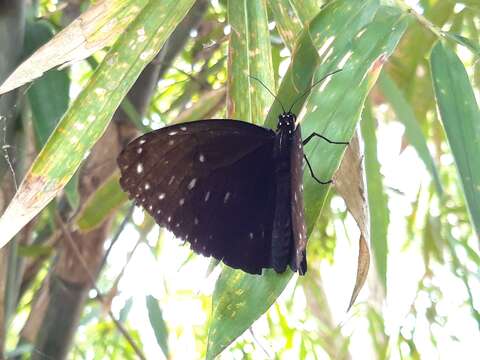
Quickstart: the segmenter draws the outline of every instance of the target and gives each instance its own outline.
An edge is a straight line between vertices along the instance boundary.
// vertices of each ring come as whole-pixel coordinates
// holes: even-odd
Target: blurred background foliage
[[[332,187],[311,233],[308,249],[309,272],[303,278],[294,277],[272,307],[221,354],[219,358],[326,359],[430,359],[475,358],[480,328],[480,256],[479,251],[480,199],[480,119],[477,102],[480,84],[480,3],[476,0],[391,0],[375,4],[408,20],[408,26],[365,102],[359,128],[361,134],[370,221],[370,239],[373,258],[367,283],[352,310],[346,312],[356,269],[358,229],[343,200]],[[231,36],[227,0],[197,0],[131,89],[104,134],[62,192],[1,251],[1,343],[6,358],[69,359],[203,358],[206,354],[213,292],[220,268],[195,255],[128,202],[119,188],[114,159],[123,146],[136,135],[165,125],[198,119],[228,117],[226,101],[234,79],[227,70],[232,61]],[[32,83],[0,97],[0,120],[2,196],[0,206],[5,209],[18,183],[69,106],[90,80],[109,49],[102,49],[87,59],[62,70],[51,70]],[[89,7],[89,0],[0,1],[0,80],[4,80],[18,64]],[[358,7],[358,1],[283,0],[275,1],[258,0],[258,6],[266,11],[267,39],[271,54],[272,78],[263,80],[278,89],[290,63],[299,34],[317,14],[336,2]],[[125,1],[129,7],[147,2]],[[272,104],[273,99],[265,97],[262,101]]]

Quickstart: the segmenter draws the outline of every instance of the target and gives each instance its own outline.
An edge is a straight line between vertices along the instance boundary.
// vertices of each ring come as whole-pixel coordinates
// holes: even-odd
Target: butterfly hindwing
[[[261,273],[262,268],[270,267],[271,228],[274,209],[270,206],[275,191],[272,155],[275,133],[270,130],[240,121],[222,120],[201,120],[160,129],[144,135],[130,143],[120,155],[118,161],[122,174],[120,182],[123,189],[152,215],[158,224],[165,227],[178,237],[189,242],[193,250],[206,256],[212,256],[235,268],[239,268],[250,273]]]
[[[304,210],[303,187],[303,156],[304,156],[301,132],[300,126],[297,126],[294,132],[291,148],[290,164],[291,174],[291,209],[292,227],[294,246],[291,259],[291,266],[293,271],[297,271],[301,274],[305,274],[307,269],[306,256],[306,251],[307,239]]]

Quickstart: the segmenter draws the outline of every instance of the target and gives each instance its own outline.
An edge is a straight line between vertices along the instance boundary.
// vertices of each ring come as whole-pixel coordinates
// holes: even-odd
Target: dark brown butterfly
[[[230,266],[252,274],[260,274],[264,268],[272,268],[277,272],[284,272],[289,264],[292,270],[304,275],[307,269],[306,256],[306,245],[307,241],[303,199],[303,145],[315,136],[324,137],[315,133],[302,142],[300,126],[296,126],[296,116],[290,111],[284,111],[279,117],[276,131],[237,120],[220,119],[202,120],[165,127],[141,136],[130,143],[117,158],[121,173],[120,184],[137,205],[141,205],[155,220],[159,225],[168,229],[178,238],[188,241],[194,251],[205,256],[212,256]]]

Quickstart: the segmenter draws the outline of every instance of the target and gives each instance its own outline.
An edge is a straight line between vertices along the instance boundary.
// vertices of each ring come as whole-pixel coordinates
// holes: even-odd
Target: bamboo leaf
[[[119,180],[120,177],[118,172],[116,172],[108,179],[92,194],[76,216],[74,222],[76,227],[80,230],[85,232],[93,230],[99,226],[108,218],[111,213],[117,209],[128,200],[127,194],[120,189]]]
[[[19,230],[46,206],[65,185],[75,172],[88,152],[104,132],[116,109],[145,66],[152,60],[175,27],[193,4],[193,0],[153,0],[148,3],[128,29],[122,35],[109,52],[85,88],[64,116],[27,173],[18,190],[0,220],[0,246],[4,246]]]
[[[295,41],[300,34],[305,25],[321,10],[317,2],[313,0],[304,0],[300,1],[288,0],[269,0],[268,3],[278,28],[278,30],[286,46],[293,50]]]
[[[224,104],[225,100],[225,88],[210,91],[202,95],[198,101],[190,108],[181,112],[177,118],[175,119],[175,123],[180,123],[192,121],[199,119],[205,119],[210,117],[215,111],[219,105]]]
[[[116,38],[122,34],[133,19],[135,19],[149,0],[102,0],[92,6],[50,41],[39,49],[16,69],[0,86],[0,94],[10,91],[41,76],[48,70],[58,66],[84,59],[95,52],[112,43]]]
[[[369,205],[370,223],[370,241],[374,255],[374,259],[377,271],[382,284],[385,290],[387,289],[387,266],[388,244],[387,238],[388,232],[389,217],[388,200],[383,185],[382,176],[380,172],[380,166],[377,156],[377,144],[375,120],[372,115],[370,107],[368,105],[363,113],[361,124],[361,131],[364,142],[365,169],[367,184],[367,196]]]
[[[445,32],[445,35],[459,44],[464,46],[469,49],[472,53],[474,53],[477,58],[480,56],[480,45],[474,41],[461,35],[455,33],[449,32]]]
[[[37,148],[40,150],[44,145],[68,107],[69,101],[70,78],[66,70],[52,70],[45,73],[43,77],[34,81],[28,89],[27,94],[32,113],[32,118]],[[51,25],[45,21],[27,21],[25,33],[25,49],[26,55],[30,55],[37,49],[49,41],[54,35]],[[70,181],[65,188],[65,195],[73,209],[77,208],[79,201],[79,196],[77,187],[78,181],[78,176],[74,176]]]
[[[228,17],[231,28],[231,34],[228,53],[228,73],[227,106],[228,117],[234,119],[241,119],[256,124],[262,124],[268,112],[269,107],[273,100],[272,96],[257,81],[249,76],[253,76],[262,81],[270,90],[275,91],[269,31],[266,5],[264,1],[235,0],[228,2]]]
[[[67,109],[69,101],[69,90],[70,82],[68,74],[65,70],[60,71],[53,71],[47,72],[43,78],[36,81],[29,87],[27,94],[32,111],[33,122],[38,148],[41,149],[56,126],[58,122]],[[25,37],[25,50],[28,56],[53,37],[53,29],[46,21],[37,21],[35,22],[27,22]]]
[[[463,64],[453,51],[443,46],[440,41],[433,48],[430,60],[435,94],[442,123],[445,130],[458,171],[473,225],[480,239],[480,159],[478,155],[480,140],[480,111],[471,85]]]
[[[162,312],[158,304],[158,301],[152,296],[150,295],[146,297],[146,302],[150,323],[154,331],[157,342],[166,358],[169,359],[168,334],[168,330],[165,322],[162,315]]]

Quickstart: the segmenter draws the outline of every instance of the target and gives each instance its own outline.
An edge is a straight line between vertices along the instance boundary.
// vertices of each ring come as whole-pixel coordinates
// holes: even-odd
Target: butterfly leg
[[[323,185],[329,184],[332,183],[332,180],[324,181],[319,180],[315,175],[309,162],[305,154],[304,153],[304,157],[306,161],[306,163],[310,171],[312,177],[319,183]]]
[[[315,132],[313,132],[304,140],[302,141],[303,145],[305,145],[315,136],[319,137],[328,142],[329,143],[334,144],[347,145],[350,143],[348,142],[338,142],[330,140],[324,136],[319,134]]]

